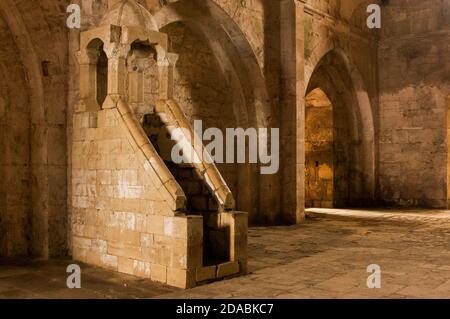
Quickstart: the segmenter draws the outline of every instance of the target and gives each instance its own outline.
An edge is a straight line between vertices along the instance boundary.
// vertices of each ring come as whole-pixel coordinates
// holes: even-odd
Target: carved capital
[[[124,44],[112,43],[104,46],[104,50],[109,60],[110,59],[126,59],[132,47],[128,44]]]

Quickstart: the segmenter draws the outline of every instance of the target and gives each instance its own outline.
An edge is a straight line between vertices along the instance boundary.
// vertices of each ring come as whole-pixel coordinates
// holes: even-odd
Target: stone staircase
[[[199,215],[203,217],[203,265],[207,266],[221,264],[230,260],[229,251],[229,237],[230,239],[229,229],[218,227],[219,221],[220,206],[213,191],[206,181],[204,176],[194,164],[178,164],[173,162],[171,158],[170,152],[175,143],[170,137],[170,131],[168,127],[161,118],[161,114],[155,113],[145,114],[142,124],[144,130],[158,153],[173,176],[184,192],[187,200],[185,211],[186,215]]]
[[[187,198],[187,211],[192,214],[203,214],[209,212],[218,212],[218,204],[205,183],[197,169],[188,164],[176,164],[170,161],[165,161],[166,165],[184,191]]]

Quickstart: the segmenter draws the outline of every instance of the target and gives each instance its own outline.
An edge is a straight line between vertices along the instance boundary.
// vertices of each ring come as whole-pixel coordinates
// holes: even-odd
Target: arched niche
[[[104,102],[106,98],[108,85],[107,83],[108,79],[108,59],[104,50],[104,46],[103,42],[99,39],[94,39],[88,46],[89,53],[92,57],[91,63],[95,65],[95,76],[91,75],[95,78],[95,98],[98,105],[101,106]]]
[[[138,40],[132,43],[127,58],[127,64],[126,62],[128,76],[127,79],[127,99],[135,114],[139,120],[146,114],[154,112],[156,102],[159,98],[159,79],[158,56],[157,49],[147,41],[143,42]]]
[[[78,107],[85,111],[96,111],[100,110],[106,98],[108,89],[108,58],[104,49],[104,41],[99,38],[95,38],[90,40],[84,49],[80,51],[78,55],[80,70],[80,104]]]

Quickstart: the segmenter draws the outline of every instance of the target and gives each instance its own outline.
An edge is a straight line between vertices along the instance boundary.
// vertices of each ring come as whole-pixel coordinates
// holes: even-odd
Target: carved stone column
[[[176,63],[178,60],[178,54],[170,53],[166,53],[166,56],[160,60],[158,58],[159,80],[159,98],[163,100],[173,99],[174,93],[174,74]]]
[[[126,95],[126,80],[127,76],[126,61],[127,56],[131,48],[129,44],[119,44],[113,43],[109,45],[105,45],[105,52],[108,58],[108,89],[107,96],[104,103],[102,107],[104,109],[112,108],[116,107],[117,103],[120,99],[124,99]]]

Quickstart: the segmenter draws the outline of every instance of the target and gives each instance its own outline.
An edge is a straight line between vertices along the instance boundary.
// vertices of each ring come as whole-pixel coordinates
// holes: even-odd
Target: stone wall
[[[360,184],[361,179],[371,180],[365,184],[376,184],[375,194],[379,204],[437,207],[447,207],[450,191],[449,131],[450,127],[448,116],[450,83],[450,0],[391,0],[382,6],[383,19],[381,32],[366,29],[368,0],[275,1],[271,0],[188,0],[172,1],[138,0],[152,12],[171,40],[171,49],[180,55],[175,74],[175,97],[191,121],[202,118],[206,127],[280,127],[282,131],[281,148],[282,166],[278,175],[261,177],[257,166],[218,165],[236,198],[238,209],[249,211],[252,224],[292,223],[303,219],[304,112],[303,97],[311,85],[323,85],[333,103],[347,112],[340,112],[334,126],[350,131],[354,136],[342,134],[342,144],[351,144],[355,151],[342,156],[342,161],[351,165],[346,183]],[[73,135],[72,122],[73,108],[79,98],[79,70],[75,55],[79,48],[79,30],[68,31],[65,23],[68,0],[50,0],[32,1],[2,0],[0,6],[0,146],[0,255],[14,256],[28,254],[45,257],[65,255],[73,237],[79,246],[66,225],[77,225],[82,205],[94,205],[84,197],[94,191],[107,194],[132,196],[143,184],[124,186],[115,181],[108,184],[86,183],[93,173],[78,173],[73,160],[89,146],[67,146]],[[82,6],[82,32],[96,26],[102,17],[118,0],[73,0]],[[138,116],[150,111],[157,98],[155,69],[145,74],[144,96],[146,105],[132,105]],[[116,151],[117,141],[94,140],[96,152]],[[369,196],[358,203],[364,205],[371,204],[372,189],[350,186]],[[119,254],[103,255],[106,265],[121,261]],[[135,168],[122,169],[130,179],[143,173]],[[116,218],[136,218],[137,211]],[[95,247],[110,243],[107,237],[102,237],[102,242]],[[72,229],[85,236],[81,226]],[[159,209],[149,204],[149,209],[157,213]],[[94,257],[103,263],[98,250]],[[136,258],[137,263],[147,261]]]
[[[5,0],[0,2],[0,64],[2,83],[1,119],[3,130],[1,163],[4,174],[2,180],[0,223],[2,241],[0,255],[12,256],[29,254],[44,257],[65,255],[67,251],[67,184],[66,101],[68,47],[65,9],[68,3],[64,0],[52,1],[45,0],[37,2]]]
[[[305,29],[305,77],[307,82],[321,58],[330,50],[341,50],[349,60],[357,69],[361,75],[367,92],[371,100],[374,115],[377,109],[377,89],[378,85],[377,78],[378,69],[377,52],[377,31],[368,29],[366,25],[366,20],[368,16],[366,12],[367,6],[375,1],[359,0],[355,1],[337,0],[331,1],[306,1],[305,11],[309,14],[305,15],[304,23]]]
[[[5,21],[0,17],[0,37],[2,62],[0,66],[0,152],[1,156],[0,163],[0,256],[28,255],[29,239],[26,234],[30,231],[31,198],[31,173],[29,160],[30,156],[30,122],[29,97],[27,93],[26,85],[25,71],[18,55],[18,48]]]
[[[147,160],[123,123],[117,109],[109,109],[93,113],[89,112],[75,113],[73,121],[74,132],[72,150],[72,253],[74,259],[113,270],[138,276],[180,287],[195,286],[195,270],[202,262],[202,221],[198,218],[175,217],[172,209],[160,194],[153,175],[146,168]],[[193,269],[193,273],[188,270]]]
[[[379,146],[380,196],[383,203],[408,206],[447,207],[448,193],[448,163],[447,128],[448,98],[450,91],[450,9],[450,2],[434,0],[426,1],[393,1],[383,8],[383,24],[379,55],[380,73],[379,77],[380,89],[380,135]]]
[[[376,166],[377,156],[375,144],[378,133],[377,121],[378,99],[378,74],[377,51],[378,44],[377,31],[368,29],[366,23],[367,16],[366,9],[370,1],[306,1],[305,5],[304,30],[304,43],[305,89],[307,93],[316,88],[321,88],[330,99],[334,108],[334,122],[336,139],[334,152],[335,164],[335,183],[334,188],[340,190],[335,193],[335,203],[338,207],[351,206],[365,206],[374,204],[376,195],[375,187],[377,176]]]

